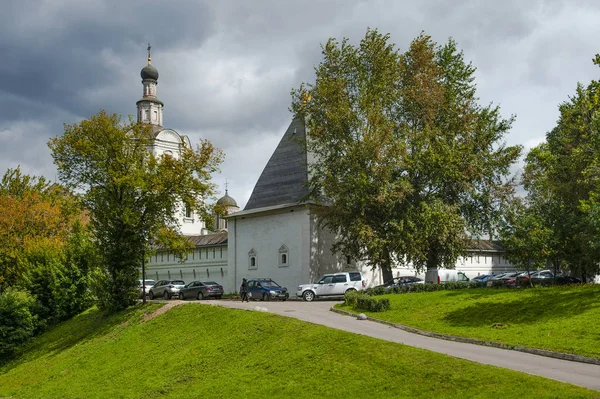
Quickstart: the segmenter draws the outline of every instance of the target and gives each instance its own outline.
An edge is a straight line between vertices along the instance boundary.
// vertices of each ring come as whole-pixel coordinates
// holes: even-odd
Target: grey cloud
[[[88,0],[47,1],[7,0],[0,14],[0,112],[0,170],[22,163],[28,173],[55,174],[46,144],[48,138],[62,132],[62,122],[72,123],[104,109],[127,116],[135,113],[135,103],[141,95],[140,69],[144,66],[146,42],[153,44],[153,63],[160,72],[158,95],[165,103],[164,124],[196,139],[207,138],[228,153],[221,174],[214,177],[221,187],[227,177],[231,193],[242,206],[290,120],[290,89],[314,80],[313,66],[321,62],[320,44],[332,37],[359,42],[368,26],[388,33],[402,52],[422,29],[440,44],[453,37],[478,69],[477,81],[482,102],[500,102],[504,115],[518,114],[509,143],[526,143],[543,136],[556,121],[556,106],[573,92],[577,80],[585,82],[599,75],[590,61],[597,49],[599,6],[595,0],[555,1],[468,1],[464,2],[430,1],[318,1],[286,2],[278,0],[165,1],[153,0],[114,1]]]

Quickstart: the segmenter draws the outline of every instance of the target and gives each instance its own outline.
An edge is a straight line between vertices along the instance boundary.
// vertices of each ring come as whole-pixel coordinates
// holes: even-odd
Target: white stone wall
[[[160,251],[150,257],[146,265],[146,278],[158,281],[160,279],[182,279],[187,283],[194,280],[215,281],[223,285],[225,293],[233,292],[234,290],[226,284],[229,280],[227,260],[228,262],[228,250],[227,245],[215,245],[217,246],[198,247],[188,254],[187,259],[183,264],[175,255],[166,251]]]
[[[308,282],[309,274],[310,250],[310,218],[306,207],[296,207],[282,210],[269,214],[250,215],[229,219],[228,228],[228,242],[230,255],[228,262],[230,281],[230,286],[238,290],[243,278],[271,278],[279,284],[288,288],[291,296],[295,295],[296,286],[302,282]],[[280,265],[280,250],[283,246],[287,247],[288,264],[284,266]],[[249,254],[252,249],[256,256],[256,267],[250,267]]]

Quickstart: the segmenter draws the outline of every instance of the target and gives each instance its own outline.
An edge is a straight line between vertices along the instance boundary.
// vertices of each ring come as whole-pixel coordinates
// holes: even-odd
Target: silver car
[[[159,298],[161,297],[166,300],[171,299],[172,296],[178,296],[180,290],[185,286],[185,282],[182,280],[159,280],[155,285],[150,288],[149,293],[149,298],[152,299]]]
[[[144,293],[144,288],[145,290],[145,294],[148,295],[149,293],[150,288],[156,284],[155,280],[147,279],[145,281],[145,285],[142,279],[138,279],[138,287],[139,295],[140,299],[142,297]]]

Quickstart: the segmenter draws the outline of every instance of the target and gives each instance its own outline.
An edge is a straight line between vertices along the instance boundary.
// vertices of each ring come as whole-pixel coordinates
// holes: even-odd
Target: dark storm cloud
[[[21,164],[26,172],[55,177],[46,141],[62,131],[62,122],[73,123],[105,109],[125,116],[136,113],[136,101],[143,95],[139,72],[145,64],[145,46],[152,42],[153,65],[160,71],[158,97],[165,103],[164,124],[195,140],[207,138],[228,155],[216,182],[222,187],[226,177],[229,182],[229,193],[243,206],[267,161],[292,117],[288,110],[291,89],[314,80],[314,66],[321,61],[320,45],[332,37],[358,43],[369,26],[388,33],[400,51],[405,51],[412,40],[423,30],[440,44],[453,37],[477,70],[478,93],[482,103],[501,104],[503,116],[518,115],[507,141],[531,146],[540,142],[557,119],[557,105],[572,94],[577,81],[586,82],[599,75],[590,60],[597,51],[600,7],[595,0],[554,1],[472,0],[462,2],[370,0],[301,1],[265,0],[246,1],[72,0],[38,1],[4,0],[0,20],[0,170]]]
[[[16,2],[10,1],[9,12],[3,12],[0,18],[0,53],[8,56],[8,62],[0,63],[0,92],[30,99],[41,104],[51,104],[68,109],[77,114],[88,114],[97,110],[89,110],[89,104],[80,97],[81,91],[102,86],[111,81],[114,73],[102,60],[102,52],[108,49],[117,56],[128,57],[132,52],[142,53],[144,42],[158,41],[166,48],[175,48],[189,46],[201,46],[204,39],[212,29],[210,9],[201,3],[190,1],[178,7],[165,7],[166,2],[154,1],[99,2],[77,1],[56,3]],[[13,113],[5,109],[0,114],[1,119],[10,119]]]

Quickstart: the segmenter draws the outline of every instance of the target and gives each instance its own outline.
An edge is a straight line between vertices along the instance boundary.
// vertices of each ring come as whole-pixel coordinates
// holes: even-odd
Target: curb
[[[548,350],[536,349],[519,346],[513,346],[500,343],[461,337],[438,333],[422,330],[367,316],[367,320],[390,326],[402,330],[412,333],[434,338],[458,342],[491,347],[508,350],[512,350],[527,353],[553,358],[589,364],[600,365],[600,359],[571,354],[550,351]],[[347,316],[357,317],[357,314],[343,310],[337,309],[331,306],[330,311]]]

